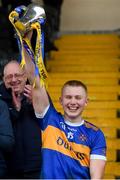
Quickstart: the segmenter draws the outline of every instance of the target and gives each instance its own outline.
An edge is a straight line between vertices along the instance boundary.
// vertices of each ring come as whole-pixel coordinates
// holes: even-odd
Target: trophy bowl
[[[36,5],[38,4],[31,3],[31,4],[27,6],[26,11],[22,17],[18,19],[15,23],[16,28],[20,30],[20,31],[23,35],[28,31],[31,29],[31,23],[33,23],[37,21],[43,19],[41,20],[45,20],[46,19],[46,15],[43,7]]]

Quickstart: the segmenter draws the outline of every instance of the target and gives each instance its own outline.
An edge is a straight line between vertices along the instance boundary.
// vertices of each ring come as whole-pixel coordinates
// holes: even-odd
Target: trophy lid
[[[21,17],[20,21],[25,25],[27,25],[28,22],[31,23],[37,20],[38,19],[46,19],[46,15],[43,7],[40,6],[34,3],[31,3],[31,4],[27,6],[27,9],[25,15],[22,17]]]
[[[25,11],[23,16],[15,22],[15,26],[24,34],[24,32],[28,31],[30,28],[31,23],[35,22],[41,19],[42,20],[44,21],[46,19],[46,15],[43,7],[40,6],[34,3],[32,3],[26,7],[26,11]]]

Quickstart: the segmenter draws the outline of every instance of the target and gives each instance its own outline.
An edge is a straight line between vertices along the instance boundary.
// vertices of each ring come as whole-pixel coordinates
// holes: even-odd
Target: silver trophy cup
[[[33,4],[28,5],[26,9],[26,11],[22,17],[15,22],[15,25],[18,30],[19,28],[19,30],[21,33],[23,35],[31,29],[31,25],[32,23],[37,21],[41,19],[45,20],[46,19],[46,15],[44,9],[45,8],[41,8],[43,7],[36,5],[38,4],[31,3]]]

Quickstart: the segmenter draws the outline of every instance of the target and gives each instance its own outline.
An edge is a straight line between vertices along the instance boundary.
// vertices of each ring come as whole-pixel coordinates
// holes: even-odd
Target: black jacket
[[[14,131],[15,139],[15,146],[14,148],[12,157],[10,161],[10,171],[14,173],[28,173],[36,171],[38,174],[39,176],[41,161],[41,134],[38,122],[35,116],[34,112],[33,107],[27,100],[25,96],[23,96],[22,105],[20,112],[17,112],[14,107],[12,101],[11,91],[6,89],[4,84],[1,84],[0,87],[0,93],[1,97],[8,105],[11,118]],[[39,178],[37,177],[31,177],[32,179],[35,178]]]
[[[14,138],[12,126],[9,114],[8,108],[6,103],[1,100],[0,101],[0,178],[5,178],[7,171],[6,157],[9,153],[10,151],[11,153],[14,143]]]

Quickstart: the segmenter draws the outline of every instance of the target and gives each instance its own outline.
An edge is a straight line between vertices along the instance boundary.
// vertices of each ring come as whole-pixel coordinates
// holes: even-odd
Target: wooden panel
[[[114,110],[120,109],[120,101],[103,101],[105,102],[99,101],[89,101],[87,106],[86,107],[86,111],[94,110],[93,111],[96,109],[100,109],[103,110],[101,109],[105,110],[116,109]],[[58,107],[60,103],[57,101],[59,100],[55,101],[54,99],[54,102],[56,105]]]
[[[118,92],[119,94],[120,90],[120,86],[116,85],[117,86],[105,86],[107,85],[101,86],[94,86],[88,85],[88,92],[102,92],[100,93],[109,92],[107,93],[112,92]]]
[[[118,94],[114,92],[112,93],[103,93],[105,94],[97,93],[89,93],[88,96],[90,101],[112,101],[113,100],[114,101],[118,99],[117,95]]]
[[[114,109],[110,109],[106,110],[102,109],[88,109],[90,110],[85,110],[83,113],[83,118],[87,119],[90,118],[116,118],[116,110]],[[55,107],[59,112],[63,113],[63,110],[60,104],[58,107],[54,102]]]
[[[86,120],[88,120],[88,121],[96,125],[96,126],[103,127],[114,127],[119,129],[120,127],[120,119],[118,118],[112,118],[114,119],[108,118],[99,118],[93,119],[95,118],[91,119],[90,118]]]
[[[57,60],[59,60],[59,55],[60,57],[65,59],[66,58],[64,57],[69,58],[69,56],[74,56],[74,58],[77,56],[89,56],[87,55],[91,56],[92,59],[92,56],[101,56],[102,53],[103,57],[107,56],[105,57],[108,58],[106,57],[110,58],[108,57],[112,58],[110,57],[114,58],[118,57],[119,53],[120,53],[118,48],[118,50],[113,50],[115,49],[108,51],[110,50],[106,51],[101,50],[103,51],[95,51],[94,49],[89,51],[84,50],[83,52],[83,50],[79,51],[73,51],[75,50],[71,51],[64,51],[66,50],[62,51],[58,51],[58,55],[57,53],[54,53],[54,55],[52,55],[53,58]]]
[[[75,43],[77,42],[76,39],[82,43],[85,44],[85,43],[88,44],[88,43],[93,44],[95,41],[95,43],[104,44],[114,44],[119,43],[119,39],[117,35],[115,34],[65,34],[67,35],[63,35],[61,39],[56,42],[60,44],[68,43],[70,45],[72,44],[69,42],[75,42]]]
[[[92,102],[94,101],[89,101],[88,104],[87,109],[92,109],[93,107],[93,109],[97,108],[104,109],[120,109],[120,101],[107,101],[101,102],[103,101],[99,102],[101,101],[96,101]]]
[[[103,55],[106,54],[119,54],[119,47],[115,45],[116,46],[109,47],[111,46],[105,46],[104,44],[100,46],[101,45],[94,44],[96,45],[86,45],[88,44],[81,46],[83,47],[79,47],[77,46],[78,47],[72,46],[71,47],[69,46],[70,47],[63,46],[63,49],[61,46],[61,52],[58,51],[58,53],[59,53],[63,54],[61,53],[72,54],[70,53],[75,54],[77,51],[77,54],[82,54],[84,53],[88,55],[89,54],[99,54],[103,53]]]
[[[120,176],[120,163],[114,162],[107,162],[105,173],[106,174],[110,174],[108,175],[112,174],[110,175]]]
[[[72,79],[80,80],[84,82],[85,84],[90,85],[99,85],[103,86],[104,85],[111,86],[118,85],[118,78],[110,78],[112,79],[104,78],[99,78],[99,79],[95,77],[91,79],[92,78],[82,78],[84,77],[79,78],[75,77],[75,74],[72,78],[70,77],[64,78],[66,79],[54,78],[54,82],[58,87],[58,85],[61,86],[67,81],[71,80]],[[50,85],[51,84],[53,83],[53,79],[51,78],[50,77],[48,81]]]
[[[116,110],[114,109],[106,109],[108,110],[100,109],[92,109],[94,110],[90,109],[89,111],[87,110],[86,109],[83,113],[83,117],[91,117],[89,118],[94,117],[92,118],[97,117],[98,117],[101,118],[99,117],[104,118],[116,118]]]
[[[120,150],[120,139],[107,139],[107,146],[108,148],[113,150],[118,149]]]
[[[109,174],[105,174],[103,178],[104,179],[108,179],[111,180],[109,179],[115,180],[116,179],[114,175]]]
[[[115,92],[118,94],[119,93],[120,95],[120,86],[119,85],[111,86],[105,86],[107,85],[102,86],[98,85],[99,86],[88,85],[88,94],[89,92],[92,93],[90,92],[95,93],[93,92],[98,93],[114,93],[112,92],[116,93]],[[52,84],[48,84],[48,88],[49,92],[53,93],[57,93],[60,92],[61,88],[61,86],[59,86],[55,85],[54,80]]]
[[[90,59],[96,59],[100,61],[101,60],[102,62],[102,59],[107,61],[108,63],[109,61],[109,59],[117,59],[119,56],[119,52],[117,53],[108,54],[106,53],[107,54],[102,53],[96,54],[97,53],[93,53],[89,54],[91,53],[86,53],[86,54],[81,52],[81,53],[76,52],[74,53],[70,51],[68,52],[70,53],[66,53],[65,51],[60,52],[62,51],[58,51],[56,52],[52,52],[51,54],[51,58],[50,60],[58,61],[58,63],[60,59],[62,61],[64,58],[64,61],[69,60],[71,61],[72,58],[72,60],[75,59],[75,62],[78,57],[81,59],[84,59],[82,58],[86,59],[86,61]],[[88,57],[89,55],[89,59]]]
[[[57,65],[55,67],[55,65],[51,67],[51,71],[56,72],[107,72],[105,71],[110,72],[118,72],[119,68],[118,65],[104,66],[103,65],[99,66],[94,66],[94,68],[91,64],[91,66],[82,65],[78,66],[76,65],[71,67],[71,65],[63,66],[65,65],[61,66]]]
[[[90,56],[82,56],[78,54],[76,55],[77,54],[73,54],[69,55],[61,55],[63,56],[59,55],[61,56],[55,55],[58,56],[57,59],[53,56],[51,57],[53,58],[49,61],[47,62],[52,66],[56,65],[60,65],[60,66],[64,64],[68,65],[68,64],[72,66],[72,65],[76,65],[76,64],[80,65],[84,64],[89,65],[93,64],[93,65],[97,64],[95,65],[102,65],[100,64],[107,65],[111,65],[115,64],[120,65],[120,63],[119,59],[115,57],[111,58],[103,57],[96,56],[96,57],[92,55],[93,56],[88,55]]]
[[[112,161],[116,161],[117,157],[116,158],[117,154],[116,150],[108,149],[107,150],[107,162]]]
[[[120,73],[118,72],[91,72],[93,73],[85,72],[79,72],[73,73],[71,72],[67,73],[53,72],[55,73],[51,72],[49,74],[49,78],[53,80],[54,78],[54,80],[59,78],[60,79],[66,79],[68,78],[73,79],[75,77],[78,79],[83,78],[87,78],[91,79],[91,80],[95,78],[97,79],[101,78],[105,78],[108,79],[106,78],[110,79],[108,80],[116,78],[120,78]],[[120,63],[120,60],[119,61]]]
[[[110,127],[101,127],[101,129],[103,132],[105,136],[105,137],[110,138],[116,138],[117,136],[117,132],[116,128]],[[99,124],[98,126],[100,126]]]
[[[103,51],[114,50],[118,50],[119,48],[117,44],[108,44],[110,45],[106,44],[96,44],[98,43],[90,44],[84,44],[80,42],[78,42],[71,45],[72,46],[67,46],[67,43],[63,44],[64,45],[59,45],[61,51],[71,51],[69,50],[74,51],[72,50],[76,51],[80,51],[84,50],[82,51],[86,50],[89,51],[94,49],[95,54],[97,50],[97,52],[99,51]]]

